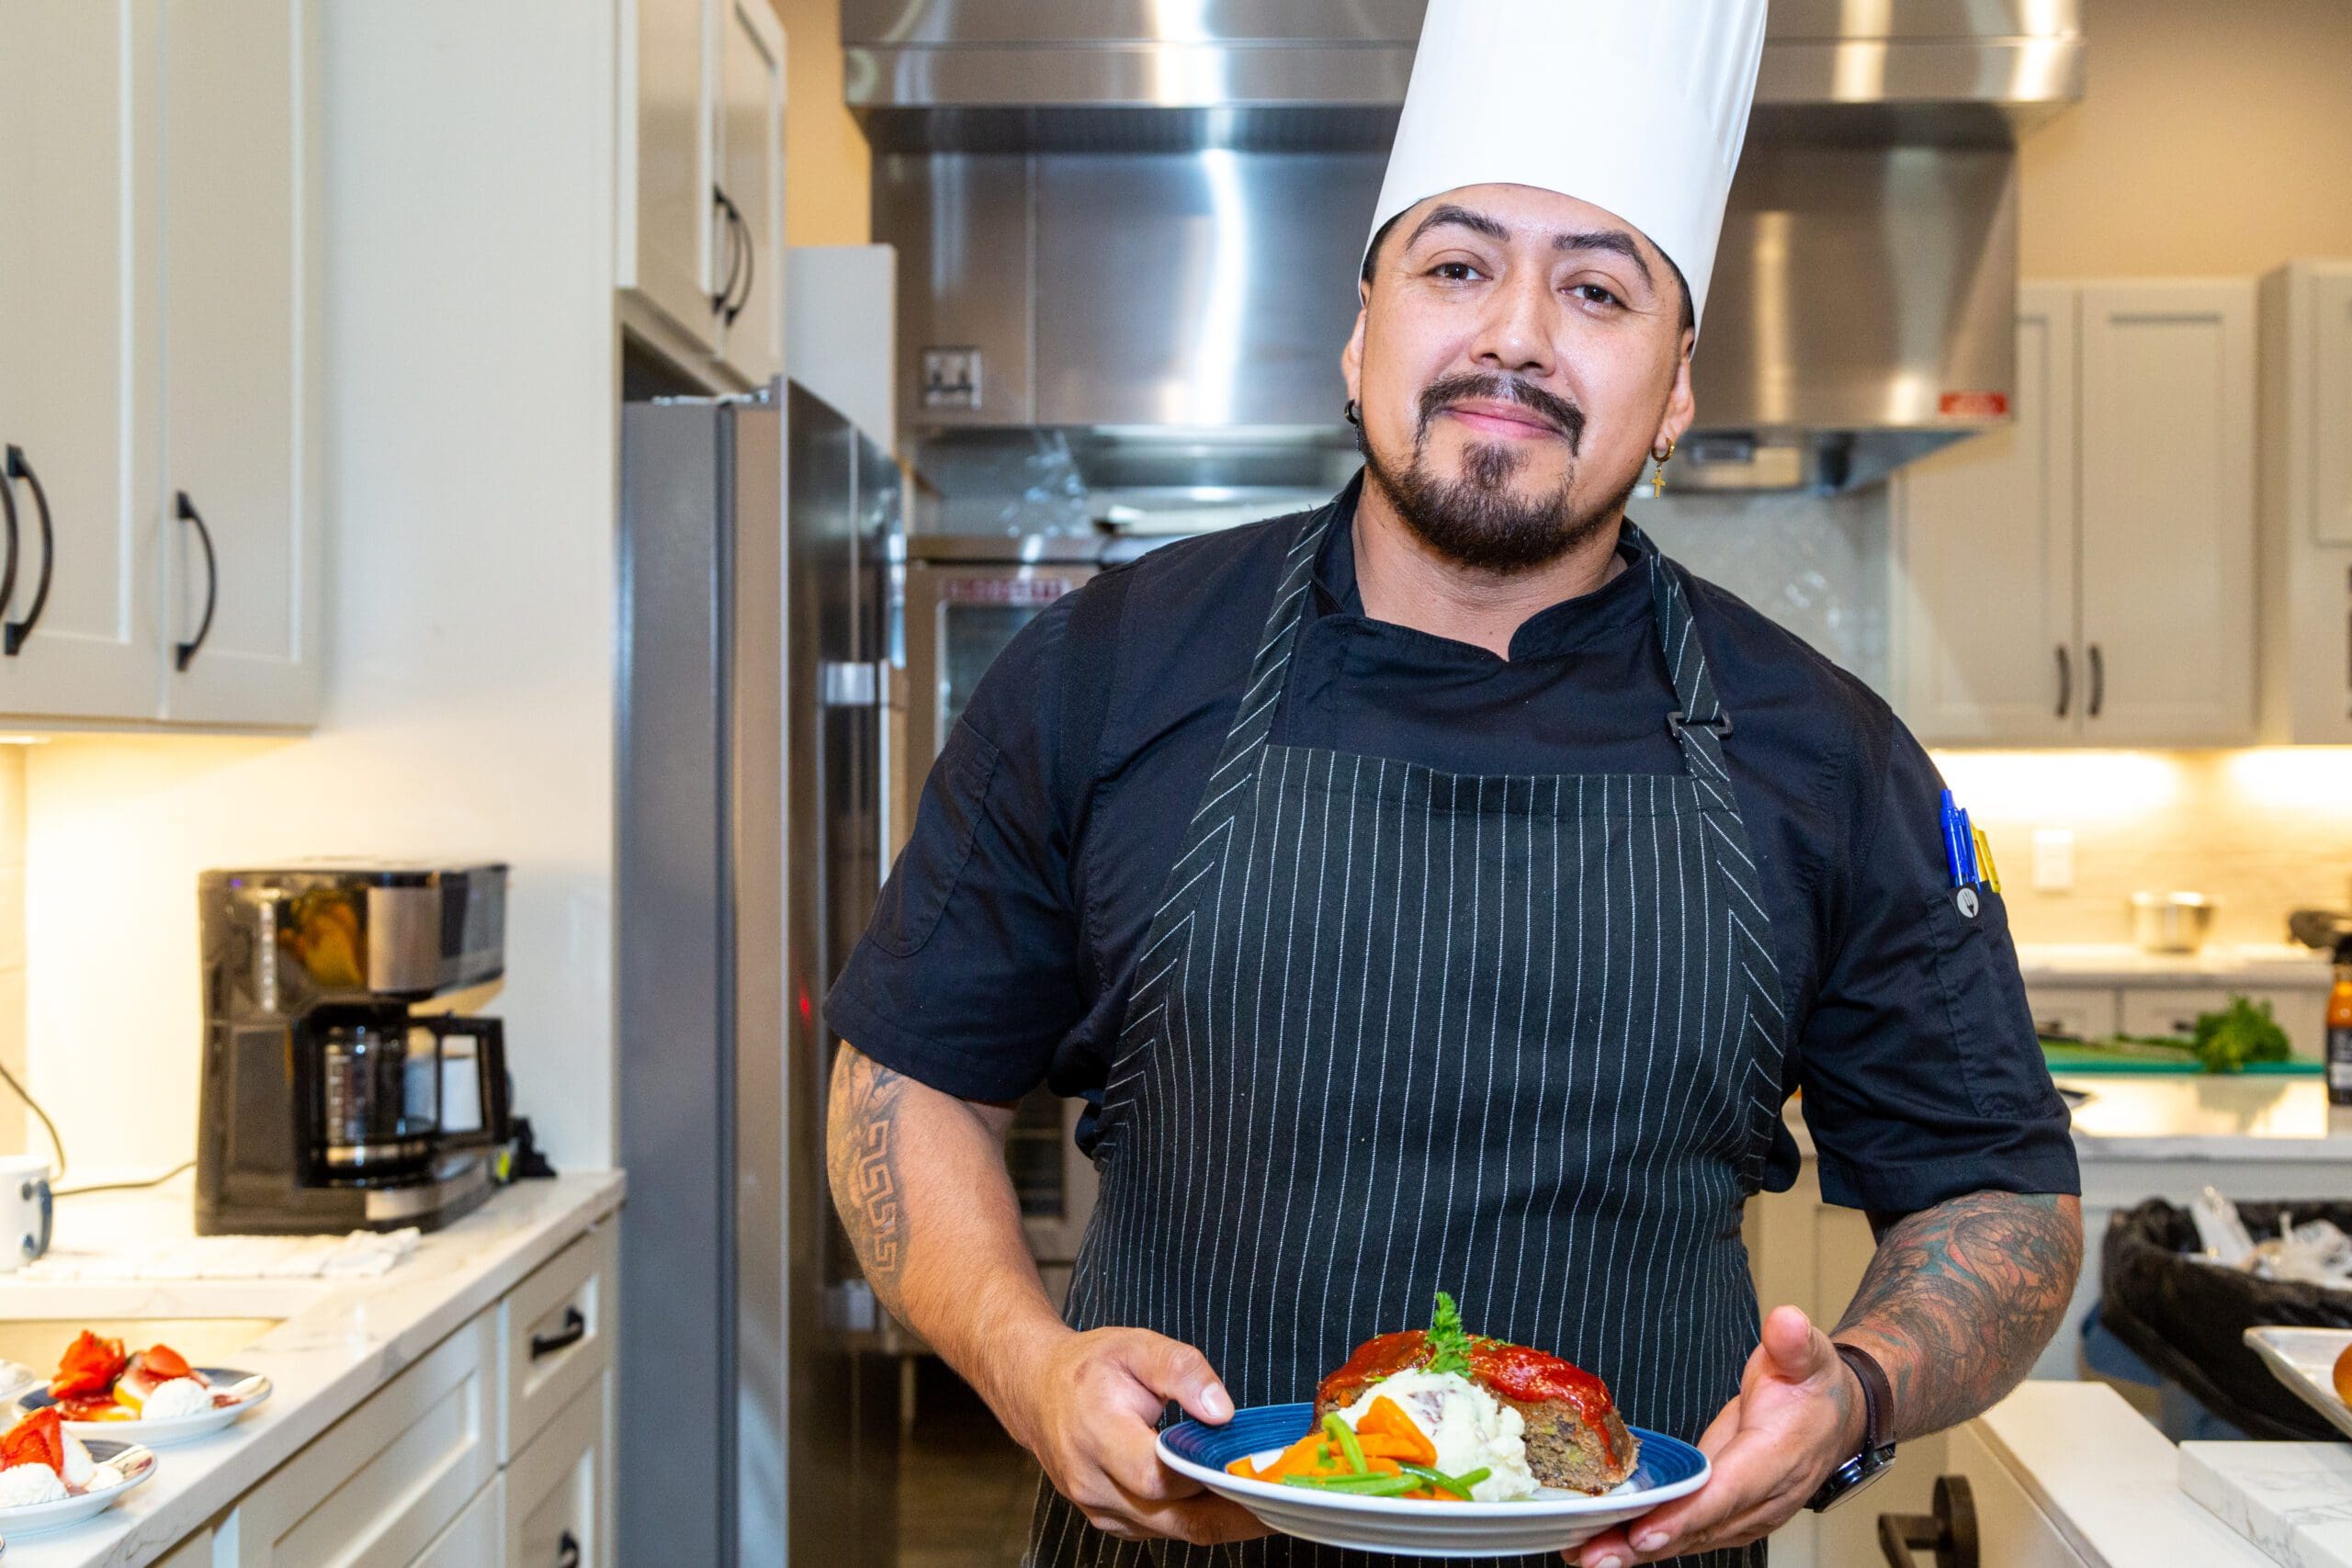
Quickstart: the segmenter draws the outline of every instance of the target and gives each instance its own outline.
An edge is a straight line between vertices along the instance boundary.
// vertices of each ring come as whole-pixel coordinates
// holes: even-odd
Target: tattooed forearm
[[[828,1171],[834,1201],[869,1283],[888,1307],[898,1310],[898,1289],[908,1243],[899,1116],[907,1079],[850,1048],[842,1050],[831,1084],[828,1122]]]
[[[1979,1192],[1906,1216],[1888,1228],[1835,1337],[1871,1351],[1883,1363],[1894,1390],[1898,1437],[1916,1438],[1964,1422],[1999,1400],[2023,1378],[2064,1316],[2080,1269],[2083,1243],[2079,1201],[2072,1197]]]

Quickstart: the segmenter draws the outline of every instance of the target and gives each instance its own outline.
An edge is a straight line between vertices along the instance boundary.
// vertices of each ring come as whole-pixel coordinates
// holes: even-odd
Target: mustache
[[[1517,377],[1484,372],[1466,372],[1442,378],[1427,387],[1420,396],[1419,434],[1425,435],[1435,418],[1453,403],[1474,398],[1511,401],[1535,413],[1558,429],[1569,443],[1572,454],[1578,453],[1586,420],[1580,410],[1562,398]]]

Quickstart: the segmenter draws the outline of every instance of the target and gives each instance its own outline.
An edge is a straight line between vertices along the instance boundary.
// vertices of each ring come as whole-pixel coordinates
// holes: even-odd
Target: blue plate
[[[1158,1447],[1163,1461],[1217,1495],[1236,1502],[1281,1532],[1342,1548],[1447,1558],[1564,1551],[1704,1484],[1711,1468],[1703,1453],[1678,1438],[1637,1427],[1631,1428],[1639,1447],[1635,1471],[1623,1484],[1599,1496],[1544,1488],[1529,1499],[1489,1504],[1356,1497],[1237,1477],[1225,1467],[1246,1455],[1261,1467],[1312,1428],[1315,1406],[1301,1403],[1245,1408],[1221,1427],[1186,1419],[1160,1434]]]

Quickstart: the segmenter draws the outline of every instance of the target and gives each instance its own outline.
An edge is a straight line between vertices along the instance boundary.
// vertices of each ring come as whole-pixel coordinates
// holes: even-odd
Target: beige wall
[[[2286,914],[2294,908],[2346,908],[2352,880],[2352,748],[2282,748],[2228,751],[1939,751],[1935,759],[1960,803],[1992,839],[2016,939],[2033,943],[2120,942],[2132,940],[2130,897],[2134,891],[2196,890],[2222,899],[2213,940],[2230,944],[2284,942]],[[2065,893],[2038,893],[2032,886],[2032,835],[2035,829],[2064,829],[2075,834],[2075,886]]]
[[[2346,0],[2084,0],[2089,58],[2086,101],[2027,139],[2021,159],[2022,270],[2027,276],[2256,274],[2295,257],[2352,254],[2352,197],[2343,161],[2352,143],[2352,4]]]
[[[791,245],[865,244],[870,238],[869,155],[864,135],[844,106],[839,0],[772,0],[786,31],[786,243]]]
[[[26,1066],[26,1010],[24,972],[26,957],[24,881],[25,822],[25,747],[0,741],[0,1061],[23,1082]],[[16,1096],[0,1088],[0,1154],[23,1148],[24,1111]]]

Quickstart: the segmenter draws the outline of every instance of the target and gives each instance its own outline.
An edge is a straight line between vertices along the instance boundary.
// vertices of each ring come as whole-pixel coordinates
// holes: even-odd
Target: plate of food
[[[135,1436],[141,1444],[150,1446],[192,1440],[222,1429],[267,1399],[273,1388],[267,1377],[231,1368],[194,1366],[163,1344],[129,1353],[119,1339],[103,1338],[85,1329],[66,1350],[50,1384],[20,1393],[16,1401],[18,1413],[55,1410],[68,1433],[83,1439]]]
[[[1711,1466],[1702,1452],[1677,1438],[1625,1425],[1599,1378],[1544,1352],[1466,1333],[1451,1299],[1441,1292],[1431,1328],[1385,1334],[1366,1342],[1319,1386],[1314,1402],[1243,1408],[1222,1427],[1186,1420],[1161,1433],[1158,1450],[1166,1463],[1285,1534],[1344,1549],[1449,1558],[1565,1551],[1704,1484]]]
[[[153,1473],[156,1459],[144,1445],[103,1439],[84,1440],[64,1430],[64,1424],[53,1409],[42,1409],[25,1416],[0,1438],[0,1529],[9,1534],[28,1533],[74,1523],[107,1508]]]

